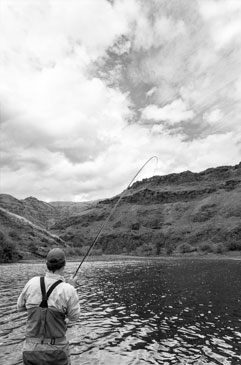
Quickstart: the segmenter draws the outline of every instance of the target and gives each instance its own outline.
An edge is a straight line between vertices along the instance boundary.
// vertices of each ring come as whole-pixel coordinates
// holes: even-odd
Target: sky
[[[158,156],[158,165],[153,158],[137,179],[157,175],[163,175],[189,170],[195,172],[222,165],[235,165],[241,161],[241,1],[237,0],[39,0],[0,0],[0,7],[0,150],[0,183],[1,193],[10,194],[19,199],[32,196],[45,201],[86,201],[111,197],[123,191],[141,166],[152,156]]]

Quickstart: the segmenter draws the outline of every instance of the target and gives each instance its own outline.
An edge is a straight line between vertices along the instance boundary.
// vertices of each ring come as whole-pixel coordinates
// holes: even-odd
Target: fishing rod
[[[92,250],[100,236],[103,230],[106,226],[116,209],[119,204],[121,200],[124,196],[136,178],[144,168],[151,160],[156,159],[156,164],[158,161],[158,157],[156,156],[152,156],[145,162],[132,179],[128,186],[127,187],[121,194],[119,198],[107,217],[97,234],[89,248],[81,261],[72,278],[74,278],[77,274],[79,270],[83,263],[90,254]]]

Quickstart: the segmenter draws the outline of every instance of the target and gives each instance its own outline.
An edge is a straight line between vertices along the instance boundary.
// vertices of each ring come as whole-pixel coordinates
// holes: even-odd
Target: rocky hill
[[[6,194],[0,194],[0,206],[8,211],[23,217],[35,224],[46,229],[48,229],[53,224],[57,221],[67,217],[79,214],[86,209],[95,204],[95,202],[79,202],[75,203],[71,202],[54,202],[48,203],[41,201],[36,198],[32,197],[28,197],[25,199],[19,200],[10,195]]]
[[[29,197],[23,200],[19,200],[8,194],[0,194],[0,261],[10,261],[18,259],[20,257],[26,258],[45,257],[49,248],[53,246],[66,246],[66,242],[56,235],[50,232],[50,227],[54,224],[62,219],[79,214],[90,207],[95,205],[97,202],[81,202],[77,203],[69,202],[55,202],[47,203],[39,200],[33,197]]]
[[[200,173],[193,173],[189,171],[178,174],[171,174],[164,176],[158,176],[135,183],[126,193],[121,200],[117,210],[99,240],[98,247],[107,253],[121,253],[150,254],[171,253],[178,250],[182,252],[199,250],[220,252],[227,249],[241,249],[241,164],[234,166],[225,166],[206,170]],[[76,246],[90,244],[96,234],[119,197],[110,198],[98,203],[96,207],[77,216],[62,220],[54,225],[52,229],[68,242]]]
[[[42,227],[35,224],[22,216],[12,213],[5,209],[0,207],[0,261],[7,262],[20,258],[45,257],[47,252],[51,247],[60,246],[64,247],[66,245],[64,241],[56,235],[52,234]]]
[[[104,230],[96,246],[99,253],[125,253],[146,255],[179,252],[206,251],[221,252],[228,250],[241,250],[241,163],[235,166],[225,166],[209,169],[199,173],[195,173],[188,171],[182,173],[163,176],[157,176],[134,183],[130,189],[122,194],[122,198],[110,221]],[[39,201],[35,198],[28,198],[20,201],[8,195],[0,195],[0,206],[9,212],[17,214],[56,235],[68,245],[80,253],[85,251],[95,236],[119,198],[119,196],[101,201],[80,203],[62,202],[47,203]]]

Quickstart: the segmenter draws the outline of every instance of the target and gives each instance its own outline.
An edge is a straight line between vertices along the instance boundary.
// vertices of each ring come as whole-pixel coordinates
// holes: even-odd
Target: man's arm
[[[26,291],[26,285],[25,287],[18,298],[17,303],[17,310],[21,311],[25,311],[26,309],[26,295],[25,297]]]
[[[26,305],[28,291],[29,287],[31,284],[36,278],[35,277],[31,279],[26,283],[26,284],[17,300],[17,309],[20,311],[25,311],[27,310]]]
[[[71,286],[71,293],[70,297],[68,301],[67,314],[67,318],[71,321],[77,321],[80,315],[80,311],[79,300],[77,292],[74,287]]]

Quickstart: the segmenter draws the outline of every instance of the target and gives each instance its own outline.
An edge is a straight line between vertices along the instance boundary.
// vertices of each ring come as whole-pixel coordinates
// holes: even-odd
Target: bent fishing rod
[[[74,279],[83,263],[90,254],[92,250],[99,238],[103,230],[106,226],[110,219],[114,213],[121,200],[129,189],[136,178],[144,168],[151,160],[156,159],[156,164],[158,161],[158,157],[156,156],[152,156],[145,162],[132,179],[128,186],[127,187],[121,194],[119,198],[107,217],[103,224],[98,232],[89,248],[81,261],[72,278]]]

